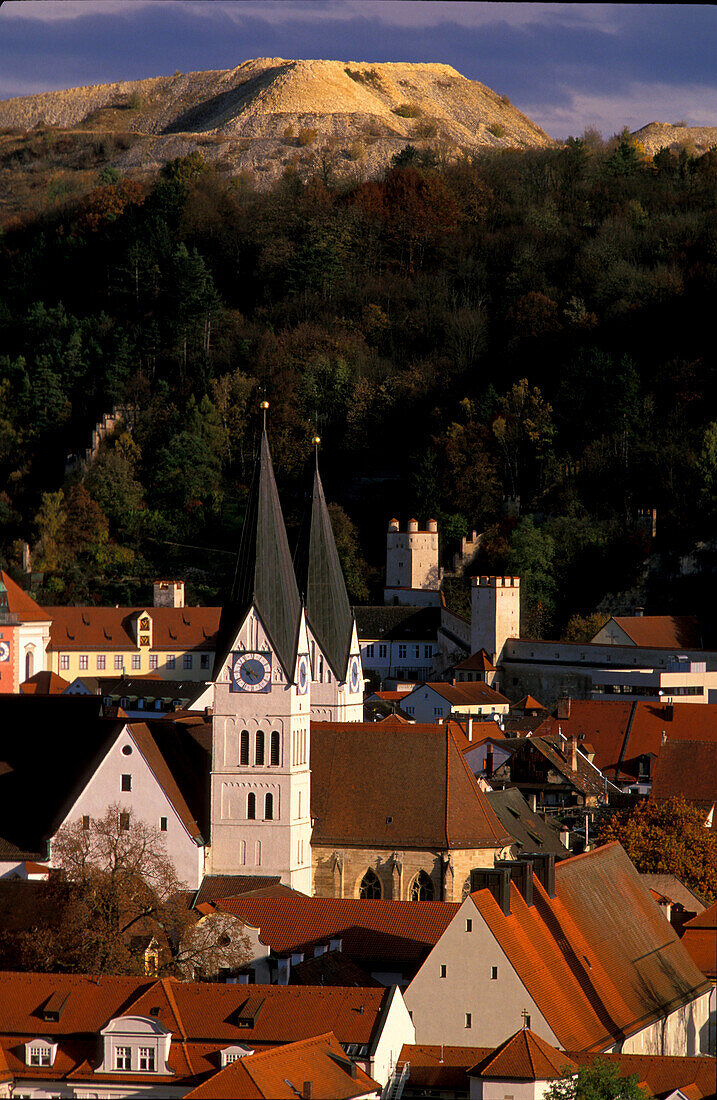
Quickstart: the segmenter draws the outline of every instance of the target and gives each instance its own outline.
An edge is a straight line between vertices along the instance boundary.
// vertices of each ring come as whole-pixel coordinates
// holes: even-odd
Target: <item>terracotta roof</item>
[[[21,622],[49,622],[47,611],[38,605],[4,570],[0,570],[0,577],[7,591],[8,608],[11,613],[17,615]]]
[[[221,609],[217,607],[128,607],[122,608],[100,607],[45,607],[46,618],[51,618],[49,651],[137,650],[133,627],[135,616],[145,611],[152,619],[152,650],[172,651],[197,650],[214,652]]]
[[[311,812],[315,822],[311,840],[314,845],[367,845],[371,847],[438,849],[499,847],[508,842],[503,829],[462,756],[458,736],[451,727],[420,723],[391,728],[389,722],[374,724],[311,723]]]
[[[389,702],[399,702],[404,699],[411,692],[403,691],[397,691],[382,690],[373,692],[368,701],[371,699],[378,699]]]
[[[699,649],[701,645],[701,636],[697,618],[693,616],[631,616],[629,617],[614,617],[613,621],[629,636],[636,646],[645,647],[674,647],[678,649]]]
[[[42,670],[20,684],[20,693],[25,694],[62,695],[70,683],[52,671]]]
[[[681,942],[689,953],[700,970],[712,979],[717,978],[717,902],[687,922],[684,926]]]
[[[543,756],[551,767],[565,778],[566,782],[585,795],[603,795],[605,786],[603,776],[583,755],[577,754],[577,770],[572,769],[572,754],[570,744],[550,735],[544,737],[534,734],[524,738],[506,738],[501,747],[511,750],[512,756],[500,768],[509,769],[513,782],[520,787],[521,781],[515,778],[514,766],[524,757],[532,752],[536,752]]]
[[[546,709],[543,704],[542,704],[531,695],[525,695],[522,699],[515,703],[511,703],[510,710],[536,710],[545,711]]]
[[[290,971],[290,984],[317,986],[353,986],[362,988],[379,987],[385,984],[373,978],[369,973],[358,966],[342,951],[327,951],[317,956],[311,957],[292,967]]]
[[[280,884],[280,876],[220,875],[205,875],[197,892],[194,904],[198,905],[207,902],[215,902],[225,898],[239,896],[251,892]]]
[[[387,957],[415,959],[436,945],[457,911],[459,904],[436,901],[414,901],[321,898],[298,895],[293,897],[258,899],[231,898],[222,900],[220,907],[260,931],[260,941],[280,956],[329,944],[332,938],[341,938],[343,951],[353,959]]]
[[[452,1045],[404,1044],[397,1062],[399,1068],[407,1063],[410,1065],[408,1082],[411,1090],[432,1094],[436,1091],[463,1091],[467,1096],[469,1088],[467,1073],[469,1068],[492,1053],[493,1048],[487,1047],[456,1046]]]
[[[416,691],[426,687],[432,689],[453,706],[486,704],[505,704],[509,702],[507,698],[481,681],[467,682],[460,681],[453,684],[442,682],[428,682],[420,686]]]
[[[454,668],[463,671],[481,671],[486,672],[495,671],[495,667],[491,661],[486,651],[482,649],[455,665]]]
[[[534,1081],[552,1080],[559,1079],[567,1073],[576,1072],[578,1067],[565,1053],[552,1046],[529,1029],[522,1029],[510,1037],[468,1071],[469,1075],[477,1077]]]
[[[651,799],[661,801],[674,796],[680,796],[699,807],[707,810],[717,802],[717,741],[711,742],[679,740],[666,743],[662,748],[657,762],[651,790]]]
[[[240,1058],[223,1068],[208,1081],[185,1095],[193,1100],[210,1100],[231,1097],[243,1100],[261,1100],[268,1097],[274,1100],[296,1100],[297,1095],[303,1095],[304,1082],[311,1081],[313,1100],[349,1100],[379,1091],[381,1086],[348,1058],[333,1034],[329,1033]]]
[[[594,851],[562,861],[555,869],[556,898],[550,898],[534,876],[534,905],[528,908],[514,883],[511,887],[511,912],[506,916],[488,889],[470,896],[563,1047],[570,1050],[598,1050],[633,1033],[706,991],[709,986],[664,918],[620,844],[614,842]]]

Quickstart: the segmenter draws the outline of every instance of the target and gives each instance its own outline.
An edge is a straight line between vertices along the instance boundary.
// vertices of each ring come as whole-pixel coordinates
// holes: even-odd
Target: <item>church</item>
[[[283,883],[308,895],[458,901],[469,891],[471,872],[512,856],[514,844],[490,807],[463,758],[459,734],[451,725],[363,724],[363,676],[357,632],[338,557],[317,462],[310,501],[295,555],[291,556],[265,428],[261,438],[230,595],[222,609],[215,656],[211,767],[211,844],[207,872],[217,875],[279,875]]]

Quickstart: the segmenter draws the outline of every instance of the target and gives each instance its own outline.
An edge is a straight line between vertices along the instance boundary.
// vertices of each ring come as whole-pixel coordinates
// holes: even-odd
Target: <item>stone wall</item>
[[[322,847],[312,844],[313,879],[314,896],[358,898],[361,882],[368,869],[372,869],[380,880],[383,899],[410,900],[412,883],[422,870],[429,876],[433,885],[435,900],[461,901],[467,891],[471,869],[492,866],[497,858],[509,858],[509,851],[497,849],[458,849],[445,853],[437,849],[413,850],[379,850],[361,847],[351,848]]]

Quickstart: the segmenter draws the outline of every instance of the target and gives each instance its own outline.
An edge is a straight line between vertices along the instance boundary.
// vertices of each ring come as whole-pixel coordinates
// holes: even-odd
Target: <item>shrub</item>
[[[379,73],[375,68],[362,70],[352,70],[346,67],[345,72],[354,81],[360,83],[369,84],[377,88],[381,86],[381,78]]]
[[[349,147],[347,153],[348,159],[354,161],[358,161],[364,156],[365,150],[363,143],[359,141],[354,141]]]
[[[689,124],[684,120],[679,120],[670,124],[676,128],[686,128]]]
[[[493,123],[487,127],[487,131],[497,138],[501,138],[505,136],[506,131],[504,126],[499,123]]]
[[[406,103],[399,105],[393,109],[393,113],[400,117],[407,118],[414,118],[419,117],[422,113],[421,109],[418,105]]]
[[[425,120],[418,124],[415,130],[415,136],[426,139],[437,136],[438,130],[437,126],[433,121]]]

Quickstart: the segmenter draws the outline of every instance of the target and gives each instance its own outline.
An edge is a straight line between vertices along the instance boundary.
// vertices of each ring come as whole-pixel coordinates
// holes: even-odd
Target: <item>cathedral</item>
[[[283,883],[306,894],[345,897],[387,897],[455,900],[467,892],[473,867],[485,867],[510,854],[510,841],[464,762],[455,733],[447,726],[389,728],[363,723],[363,675],[356,628],[336,548],[317,463],[313,477],[313,489],[295,555],[291,556],[264,426],[250,492],[230,596],[222,608],[215,658],[212,732],[210,873],[279,875]]]

